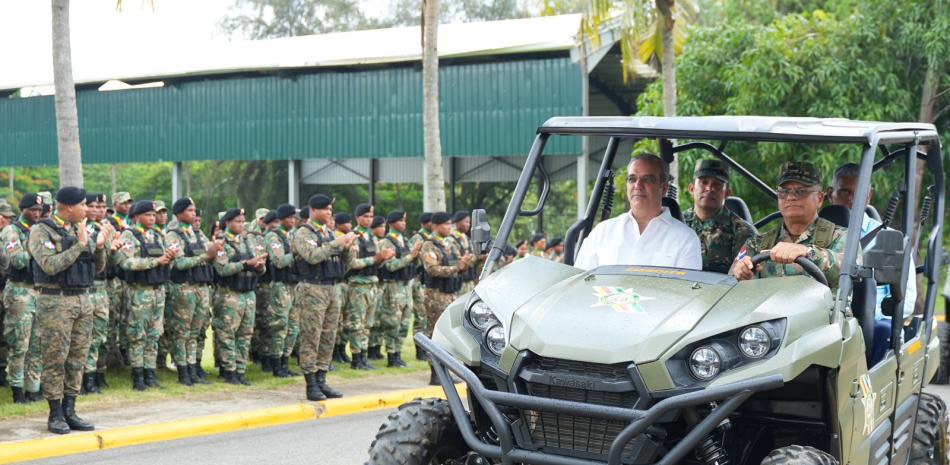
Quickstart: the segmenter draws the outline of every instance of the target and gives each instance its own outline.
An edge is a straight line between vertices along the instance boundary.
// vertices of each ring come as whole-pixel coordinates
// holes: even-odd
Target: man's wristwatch
[[[818,255],[815,247],[813,246],[806,246],[807,250],[807,252],[806,257],[810,260],[814,262],[818,259]]]

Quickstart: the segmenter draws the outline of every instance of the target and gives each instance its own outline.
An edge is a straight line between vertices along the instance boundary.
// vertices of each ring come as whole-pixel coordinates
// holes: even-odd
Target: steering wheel
[[[804,256],[800,256],[795,259],[794,263],[800,266],[806,274],[825,286],[829,285],[826,277],[824,274],[814,262]],[[770,253],[767,251],[757,254],[751,258],[753,268],[759,264],[767,261],[771,261]]]

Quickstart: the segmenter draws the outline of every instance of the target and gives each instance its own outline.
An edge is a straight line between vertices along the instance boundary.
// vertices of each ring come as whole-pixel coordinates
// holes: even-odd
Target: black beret
[[[195,205],[194,201],[189,197],[185,197],[179,199],[175,201],[172,207],[172,213],[177,215],[183,212],[190,206]]]
[[[382,216],[375,216],[371,224],[370,228],[373,229],[382,226],[386,224],[386,218]]]
[[[51,213],[52,209],[52,206],[49,204],[43,204],[43,214],[45,215]]]
[[[104,196],[105,198],[104,194],[99,193],[96,193],[92,194],[87,194],[86,199],[86,204],[103,202],[105,201]]]
[[[272,210],[263,216],[262,220],[264,224],[268,224],[272,222],[274,222],[278,220],[276,211]]]
[[[394,223],[399,221],[405,218],[406,212],[397,210],[389,213],[386,218],[387,223]]]
[[[352,222],[352,217],[349,213],[341,212],[334,215],[334,220],[337,225],[344,224]]]
[[[142,214],[149,212],[156,212],[154,203],[150,200],[137,200],[132,206],[129,212],[129,216],[133,217]]]
[[[36,205],[43,206],[43,201],[42,197],[35,193],[26,193],[20,200],[19,204],[19,208],[22,210],[29,208]]]
[[[82,203],[86,198],[86,193],[83,188],[67,186],[59,190],[56,195],[56,201],[67,206],[76,205]]]
[[[354,217],[358,217],[368,213],[372,210],[372,205],[366,203],[362,203],[357,205],[354,212]]]
[[[326,208],[334,203],[334,199],[330,197],[323,194],[316,194],[309,198],[308,204],[310,208],[318,209],[322,209]]]
[[[299,212],[298,211],[298,216],[302,219],[309,219],[309,209],[307,208],[301,208]]]
[[[545,235],[542,233],[535,233],[531,238],[530,242],[532,245],[539,241],[543,239],[545,239]]]
[[[510,256],[516,255],[517,252],[515,248],[509,245],[505,245],[503,255]]]
[[[433,215],[431,212],[423,212],[419,217],[419,223],[422,224],[430,223]]]
[[[245,213],[244,209],[240,208],[232,208],[227,210],[223,216],[221,220],[223,225],[233,220],[239,216],[244,215]]]
[[[515,244],[515,248],[520,248],[521,246],[526,244],[526,242],[525,240],[521,240]]]
[[[562,243],[562,239],[560,238],[555,238],[550,241],[547,244],[545,248],[547,250],[556,247]]]
[[[470,217],[470,213],[467,211],[458,211],[453,215],[452,219],[452,223],[456,223]]]
[[[278,206],[276,210],[272,210],[275,212],[275,219],[282,220],[287,218],[296,214],[296,207],[290,204],[283,204]]]
[[[449,213],[445,212],[436,212],[432,214],[431,223],[434,224],[440,224],[449,223],[452,217]]]

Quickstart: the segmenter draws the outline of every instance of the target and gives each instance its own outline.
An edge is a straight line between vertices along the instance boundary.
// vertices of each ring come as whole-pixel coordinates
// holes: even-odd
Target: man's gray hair
[[[860,166],[855,163],[846,163],[837,168],[834,174],[834,180],[846,178],[852,178],[856,179],[859,175],[860,171]]]
[[[669,165],[658,156],[651,153],[642,153],[632,157],[627,167],[628,175],[632,168],[634,163],[638,161],[647,161],[656,164],[661,167],[662,178],[659,182],[669,182],[671,178],[670,177]]]

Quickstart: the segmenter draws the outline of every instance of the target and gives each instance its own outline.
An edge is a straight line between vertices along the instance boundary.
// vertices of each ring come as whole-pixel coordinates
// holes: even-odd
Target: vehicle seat
[[[742,219],[750,224],[754,223],[751,213],[747,205],[742,198],[735,196],[731,196],[725,199],[725,207]]]
[[[668,208],[672,217],[682,222],[684,221],[680,207],[677,201],[673,198],[664,196],[661,201],[663,206]]]
[[[818,216],[829,221],[841,227],[847,228],[848,227],[850,212],[848,208],[840,205],[828,205],[820,210]]]
[[[875,207],[871,205],[867,205],[866,210],[866,214],[871,218],[879,222],[881,222],[881,217],[879,213]]]

